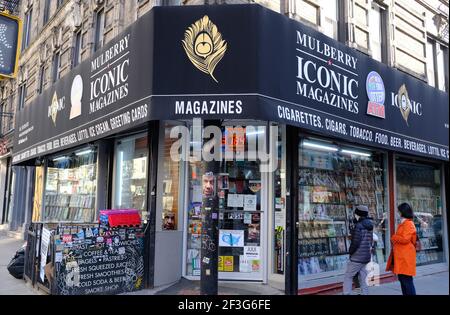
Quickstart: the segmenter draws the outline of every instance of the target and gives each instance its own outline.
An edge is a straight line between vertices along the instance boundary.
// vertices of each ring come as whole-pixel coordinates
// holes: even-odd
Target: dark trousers
[[[413,277],[411,276],[399,274],[398,277],[399,282],[400,280],[401,288],[403,295],[416,295],[416,292],[413,281]]]

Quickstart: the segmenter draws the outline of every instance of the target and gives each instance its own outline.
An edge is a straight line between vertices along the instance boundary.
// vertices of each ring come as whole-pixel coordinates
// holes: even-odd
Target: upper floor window
[[[81,61],[82,42],[82,34],[81,29],[75,33],[75,37],[74,41],[75,41],[74,45],[73,62],[73,67],[76,67]]]
[[[59,79],[60,75],[60,52],[56,52],[53,58],[53,82],[55,82]]]
[[[428,39],[427,42],[426,56],[427,62],[427,74],[428,84],[441,90],[448,92],[449,90],[449,77],[448,48],[444,46],[432,39]]]
[[[23,109],[25,105],[25,101],[27,92],[27,87],[25,83],[19,86],[18,101],[18,108],[19,110]]]
[[[44,88],[45,80],[45,65],[41,65],[41,66],[39,70],[39,78],[38,93],[41,94]]]
[[[7,104],[6,102],[2,102],[0,105],[0,136],[1,136],[7,132],[5,125],[6,125],[9,117],[8,118],[7,108]]]
[[[103,46],[104,36],[104,30],[105,18],[104,9],[100,9],[102,10],[97,11],[96,15],[95,28],[95,36],[94,51],[96,51],[102,47]]]
[[[23,37],[22,44],[22,50],[26,49],[28,47],[30,40],[31,31],[32,13],[33,11],[32,6],[25,14],[23,29],[23,34],[22,39]]]
[[[45,0],[44,6],[43,21],[43,25],[44,25],[48,22],[50,15],[50,8],[51,0]]]
[[[385,8],[374,2],[373,1],[369,15],[369,25],[370,49],[372,54],[372,58],[376,60],[385,63],[389,62],[387,57],[388,53],[387,36],[387,11]]]

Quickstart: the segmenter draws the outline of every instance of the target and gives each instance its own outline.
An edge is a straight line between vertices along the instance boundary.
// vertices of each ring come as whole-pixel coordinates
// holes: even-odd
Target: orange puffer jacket
[[[416,229],[412,219],[407,219],[397,227],[397,231],[391,238],[393,250],[390,255],[387,262],[386,271],[393,271],[394,274],[399,274],[412,276],[416,276]]]

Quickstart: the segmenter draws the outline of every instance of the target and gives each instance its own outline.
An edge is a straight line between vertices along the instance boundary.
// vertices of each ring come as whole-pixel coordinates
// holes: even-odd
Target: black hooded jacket
[[[373,224],[371,219],[363,217],[356,224],[352,232],[352,237],[350,247],[349,249],[350,259],[352,262],[363,263],[369,263],[371,259],[371,250],[373,239]]]

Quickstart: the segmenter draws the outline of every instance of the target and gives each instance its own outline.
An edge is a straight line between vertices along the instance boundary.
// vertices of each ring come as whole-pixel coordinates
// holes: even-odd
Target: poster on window
[[[260,246],[244,246],[244,257],[249,260],[260,259]]]
[[[227,207],[232,208],[240,208],[244,207],[244,195],[240,194],[228,194]]]
[[[248,195],[244,195],[244,210],[247,211],[256,211],[257,197],[256,195],[252,195],[246,194]]]
[[[239,258],[239,272],[244,273],[250,273],[252,272],[252,268],[249,259],[242,255],[240,255]]]
[[[234,268],[234,256],[222,256],[223,258],[223,271],[228,272],[233,272]]]
[[[221,229],[220,231],[219,229],[219,246],[222,247],[243,247],[244,245],[244,231],[242,230],[225,230]]]

